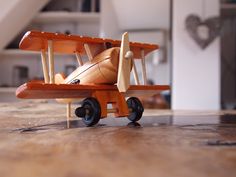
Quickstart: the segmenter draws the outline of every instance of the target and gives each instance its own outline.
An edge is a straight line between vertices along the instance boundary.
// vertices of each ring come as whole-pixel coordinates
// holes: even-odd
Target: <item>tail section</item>
[[[64,84],[65,82],[65,75],[62,73],[57,73],[55,76],[55,83],[58,84]],[[73,99],[56,99],[57,102],[62,103],[69,103],[73,102]]]
[[[57,84],[61,84],[65,83],[65,75],[63,73],[59,73],[55,75],[55,83]]]

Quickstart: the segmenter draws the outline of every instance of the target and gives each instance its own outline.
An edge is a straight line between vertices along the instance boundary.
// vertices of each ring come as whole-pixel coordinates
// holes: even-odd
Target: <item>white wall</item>
[[[117,17],[114,8],[115,8],[112,3],[112,1],[108,0],[101,0],[100,4],[101,8],[101,12],[100,29],[100,37],[109,38],[115,38],[119,36],[120,34],[120,30],[118,24]]]
[[[159,52],[158,50],[157,50],[146,56],[146,58],[147,78],[152,80],[153,82],[154,80],[154,84],[161,85],[169,85],[170,83],[170,57],[168,53],[166,54],[167,59],[165,62],[161,62],[159,56],[158,58]],[[141,42],[158,44],[161,47],[166,45],[167,49],[169,48],[168,41],[165,41],[164,33],[161,31],[156,30],[158,31],[154,31],[142,32],[143,31],[131,32],[129,33],[129,37],[131,41],[137,41]],[[141,62],[137,59],[136,63],[138,70],[139,79],[140,78],[142,78]],[[134,78],[132,78],[132,80],[134,84]]]
[[[205,13],[205,18],[209,17],[219,15],[219,0],[173,0],[173,63],[172,70],[173,68],[172,77],[172,108],[176,110],[177,109],[184,109],[201,110],[203,109],[216,110],[220,108],[220,49],[219,38],[212,43],[209,47],[202,51],[197,45],[190,37],[187,32],[185,28],[185,21],[186,17],[190,14],[198,14],[201,18],[204,12],[203,6],[203,2],[207,3],[206,4]]]
[[[129,31],[131,41],[144,42],[152,43],[160,45],[167,45],[168,50],[168,40],[166,44],[164,44],[162,35],[159,29],[163,29],[168,32],[170,25],[170,21],[169,17],[170,11],[170,0],[147,0],[143,1],[129,0],[101,0],[101,12],[100,33],[101,37],[112,38],[120,40],[121,36],[124,31]],[[147,74],[148,78],[153,80],[157,84],[170,84],[170,71],[169,54],[166,62],[157,64],[157,56],[153,55],[147,58]]]
[[[22,31],[26,26],[34,17],[37,12],[50,0],[7,0],[1,0],[0,3],[1,10],[0,13],[0,50],[1,50],[12,40],[16,37],[18,33]]]
[[[119,28],[123,30],[142,29],[159,29],[157,28],[168,29],[169,27],[169,20],[170,12],[169,14],[170,6],[170,1],[168,0],[143,0],[139,1],[135,0],[112,0],[112,3],[114,7],[114,9],[116,13],[119,26]]]

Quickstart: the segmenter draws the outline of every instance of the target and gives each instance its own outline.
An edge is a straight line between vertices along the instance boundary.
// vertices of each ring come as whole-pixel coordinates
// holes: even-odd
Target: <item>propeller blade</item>
[[[133,56],[133,52],[131,50],[130,52],[129,41],[129,37],[127,32],[122,35],[122,39],[121,43],[119,59],[118,73],[117,78],[117,85],[119,92],[126,92],[128,89],[130,85],[130,76],[132,61]]]

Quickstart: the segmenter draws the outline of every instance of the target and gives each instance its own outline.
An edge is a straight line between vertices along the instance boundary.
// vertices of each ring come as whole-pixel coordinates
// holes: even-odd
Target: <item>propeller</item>
[[[118,70],[117,81],[117,85],[119,92],[126,92],[128,89],[130,85],[130,75],[132,63],[133,56],[133,52],[131,51],[130,50],[129,41],[129,37],[127,32],[125,32],[122,36],[122,38],[120,50],[119,61]]]

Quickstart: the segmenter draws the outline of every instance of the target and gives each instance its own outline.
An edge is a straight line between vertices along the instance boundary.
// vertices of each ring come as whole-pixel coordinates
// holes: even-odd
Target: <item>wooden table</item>
[[[65,106],[57,104],[42,102],[30,102],[9,103],[1,103],[0,120],[0,177],[39,177],[43,176],[68,177],[75,177],[79,176],[86,177],[133,177],[146,176],[177,177],[222,176],[233,177],[236,173],[236,116],[236,112],[178,112],[151,110],[147,110],[139,124],[132,124],[125,118],[118,119],[110,118],[102,120],[98,126],[90,128],[85,127],[80,119],[74,118],[71,121],[69,130],[65,118]]]

